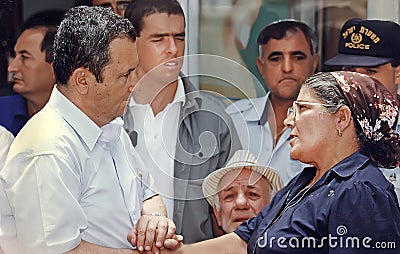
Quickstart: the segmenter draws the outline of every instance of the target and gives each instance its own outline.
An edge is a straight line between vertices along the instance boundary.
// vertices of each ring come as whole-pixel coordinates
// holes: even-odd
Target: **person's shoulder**
[[[267,96],[262,96],[264,97],[251,98],[247,98],[239,100],[234,102],[226,108],[226,113],[232,116],[239,115],[243,115],[243,117],[247,120],[259,120],[264,109],[267,101]]]
[[[354,172],[351,176],[341,179],[338,184],[337,189],[339,196],[344,196],[350,199],[355,199],[358,197],[375,197],[376,200],[379,197],[384,198],[388,196],[395,196],[394,191],[394,186],[386,179],[381,170],[377,167],[375,163],[370,160],[368,160],[363,166],[354,171]]]
[[[14,94],[16,95],[0,96],[0,106],[2,109],[2,113],[9,112],[11,111],[8,109],[12,109],[12,112],[16,111],[16,109],[24,108],[26,112],[26,99],[22,96],[18,94]]]
[[[5,105],[9,103],[21,102],[25,102],[25,101],[24,97],[18,94],[12,94],[14,95],[0,96],[0,104],[4,104]]]
[[[45,106],[45,107],[31,118],[23,127],[16,137],[14,143],[18,151],[34,151],[38,154],[53,150],[55,153],[58,149],[62,150],[66,142],[71,143],[78,141],[77,139],[72,140],[72,136],[76,136],[66,121],[53,109]]]
[[[14,135],[4,127],[0,125],[0,138],[1,142],[5,145],[8,144],[10,144],[14,138]]]

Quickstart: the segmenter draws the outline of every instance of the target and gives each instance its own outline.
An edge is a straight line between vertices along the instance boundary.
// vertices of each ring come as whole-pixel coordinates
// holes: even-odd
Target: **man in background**
[[[325,64],[339,67],[345,70],[361,73],[377,79],[386,87],[396,100],[396,104],[400,109],[400,96],[398,88],[398,84],[400,84],[400,25],[392,21],[376,20],[365,20],[354,18],[347,21],[343,26],[341,30],[338,47],[338,55],[326,61]],[[400,167],[393,169],[388,169],[380,168],[388,180],[394,184],[398,199],[400,204]],[[400,133],[400,113],[395,128],[398,133]]]
[[[304,80],[313,74],[317,68],[319,57],[317,53],[317,40],[311,28],[302,22],[288,19],[276,21],[265,27],[258,36],[259,56],[256,63],[259,71],[269,92],[265,97],[243,99],[232,104],[225,110],[231,115],[239,135],[243,148],[247,149],[258,158],[260,164],[276,169],[286,185],[294,176],[302,170],[304,166],[301,162],[290,159],[290,149],[289,138],[290,130],[284,126],[284,120],[287,116],[287,111],[296,99]]]
[[[58,10],[45,10],[35,14],[26,20],[22,27],[22,31],[18,38],[14,48],[15,53],[15,57],[8,67],[8,71],[12,74],[14,82],[13,89],[16,95],[0,97],[0,125],[2,125],[7,129],[15,136],[30,118],[35,114],[42,109],[49,99],[52,90],[55,84],[55,78],[52,66],[53,60],[53,43],[57,27],[60,23],[64,15],[64,11]]]
[[[221,227],[224,233],[231,233],[243,222],[250,218],[255,217],[271,200],[274,195],[283,187],[283,183],[279,175],[274,169],[259,165],[253,154],[246,150],[238,150],[228,162],[225,167],[212,172],[204,181],[202,187],[203,193],[212,207],[217,220],[218,226]]]
[[[195,89],[187,77],[180,73],[184,54],[186,37],[184,11],[177,0],[135,0],[130,4],[124,16],[132,22],[138,36],[137,41],[137,48],[139,63],[137,70],[139,81],[134,90],[132,98],[125,116],[125,128],[129,134],[136,149],[146,164],[146,167],[157,181],[153,188],[162,196],[167,208],[168,217],[173,219],[176,224],[178,234],[182,234],[186,243],[195,242],[213,237],[212,212],[201,191],[202,180],[211,172],[223,166],[236,149],[240,148],[236,132],[229,117],[220,106],[208,99]]]
[[[98,6],[106,8],[123,17],[127,8],[127,7],[131,1],[132,0],[75,0],[73,7],[74,6]]]

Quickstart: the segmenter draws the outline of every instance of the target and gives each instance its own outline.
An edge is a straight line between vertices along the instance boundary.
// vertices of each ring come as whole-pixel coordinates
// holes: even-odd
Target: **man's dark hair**
[[[21,28],[21,33],[28,29],[44,28],[46,32],[40,46],[40,50],[45,53],[45,58],[46,62],[51,63],[53,62],[53,45],[56,32],[57,28],[61,22],[63,18],[65,11],[57,9],[45,9],[47,10],[40,11],[34,14],[27,19],[23,24]]]
[[[86,68],[93,73],[98,83],[103,81],[102,73],[106,65],[109,64],[110,58],[109,48],[111,41],[117,38],[129,38],[133,41],[137,40],[131,23],[127,20],[115,14],[110,10],[100,7],[79,6],[71,9],[67,12],[57,32],[54,45],[54,69],[56,78],[58,84],[65,85],[72,74],[77,68],[82,67]]]
[[[92,0],[75,0],[73,6],[73,7],[82,6],[92,6]]]
[[[304,34],[306,38],[310,48],[311,54],[313,55],[317,53],[317,38],[312,29],[307,25],[301,22],[293,20],[281,20],[283,21],[278,21],[269,25],[262,30],[259,35],[257,41],[258,45],[261,46],[267,44],[271,38],[272,39],[280,40],[285,37],[287,32],[295,33],[299,30]]]
[[[182,8],[179,2],[175,0],[133,0],[129,5],[125,13],[125,18],[129,19],[132,23],[138,36],[140,36],[141,31],[143,27],[143,19],[148,16],[152,14],[161,13],[165,13],[169,15],[180,15],[184,17],[184,13]]]

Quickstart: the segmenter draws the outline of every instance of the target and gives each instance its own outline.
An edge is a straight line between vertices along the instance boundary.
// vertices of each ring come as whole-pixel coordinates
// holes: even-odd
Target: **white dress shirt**
[[[55,88],[47,105],[26,124],[14,141],[10,149],[6,164],[1,174],[12,212],[9,216],[15,216],[15,232],[6,232],[6,236],[16,234],[21,253],[63,253],[73,249],[83,240],[99,245],[112,248],[133,248],[125,238],[140,216],[142,201],[155,194],[145,187],[149,183],[149,179],[143,175],[143,164],[132,146],[129,138],[122,128],[122,120],[118,118],[109,124],[100,128],[88,117]]]
[[[155,115],[152,110],[150,104],[137,104],[132,97],[128,108],[131,112],[133,116],[134,127],[128,124],[130,130],[135,130],[137,134],[137,139],[136,150],[144,162],[146,167],[155,181],[153,187],[155,192],[162,197],[167,209],[167,214],[170,219],[173,219],[174,199],[174,162],[177,140],[179,122],[179,118],[182,106],[185,102],[185,94],[183,84],[181,79],[179,79],[177,89],[173,101],[166,106],[164,110]]]
[[[0,126],[0,172],[3,167],[5,163],[9,148],[14,138],[13,134],[7,130],[7,129],[2,126]]]
[[[1,171],[5,163],[9,148],[14,138],[13,134],[6,129],[2,126],[0,126],[0,171]],[[1,215],[2,214],[7,213],[5,212],[10,210],[9,206],[4,190],[4,189],[2,184],[0,180],[0,235],[2,235],[2,231],[1,225],[4,224],[10,224],[10,223],[9,221],[8,223],[6,218],[3,219]],[[11,253],[14,251],[11,249],[5,249],[5,246],[3,250],[7,252],[5,253]],[[3,245],[0,241],[0,253],[4,253],[2,250]],[[16,244],[16,243],[14,238],[14,249]],[[12,221],[11,220],[11,225],[14,225]],[[9,239],[10,242],[13,239]]]
[[[276,170],[280,175],[285,185],[307,165],[297,160],[292,160],[290,157],[290,153],[291,147],[289,141],[290,130],[289,128],[285,130],[274,148],[274,139],[268,122],[262,123],[261,119],[265,107],[269,97],[269,92],[266,96],[258,98],[244,99],[236,102],[227,107],[226,111],[231,117],[234,123],[240,139],[243,149],[247,149],[257,157],[259,163],[262,165],[268,166]]]

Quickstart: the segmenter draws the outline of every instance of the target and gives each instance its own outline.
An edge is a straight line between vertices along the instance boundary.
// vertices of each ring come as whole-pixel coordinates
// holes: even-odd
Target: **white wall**
[[[368,20],[369,19],[381,19],[394,21],[399,23],[400,21],[400,1],[398,0],[368,0],[367,11]]]

